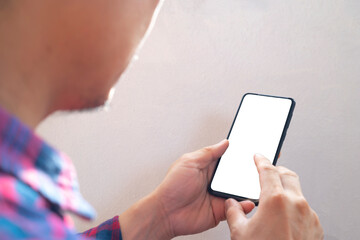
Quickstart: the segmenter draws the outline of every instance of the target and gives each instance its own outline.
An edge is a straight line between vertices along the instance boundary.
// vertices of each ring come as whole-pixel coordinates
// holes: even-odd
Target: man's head
[[[146,32],[153,18],[153,14],[159,4],[159,0],[76,0],[38,1],[26,0],[22,1],[8,0],[0,0],[0,101],[6,93],[1,94],[1,88],[10,84],[4,82],[15,81],[29,87],[37,84],[39,88],[46,88],[46,91],[35,90],[47,97],[49,111],[91,108],[101,105],[106,101],[110,90],[116,81],[127,66],[138,45]]]

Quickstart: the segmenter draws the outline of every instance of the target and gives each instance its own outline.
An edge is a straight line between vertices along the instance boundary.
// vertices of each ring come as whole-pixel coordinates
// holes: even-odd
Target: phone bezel
[[[243,102],[246,96],[251,95],[255,95],[265,97],[279,98],[286,99],[291,101],[291,105],[281,136],[277,149],[274,159],[273,159],[271,164],[276,165],[281,149],[282,146],[286,136],[287,130],[290,124],[290,123],[296,103],[294,99],[293,98],[277,96],[261,94],[253,93],[246,93],[242,98],[236,113],[229,132],[227,136],[227,139],[229,139],[231,133],[239,112]],[[214,177],[219,164],[221,160],[221,156],[217,162],[216,166],[212,175],[211,180],[208,186],[208,189],[209,193],[215,196],[223,198],[232,198],[238,201],[249,200],[255,203],[256,207],[258,205],[259,201],[259,199],[253,199],[221,192],[212,189],[211,186]]]

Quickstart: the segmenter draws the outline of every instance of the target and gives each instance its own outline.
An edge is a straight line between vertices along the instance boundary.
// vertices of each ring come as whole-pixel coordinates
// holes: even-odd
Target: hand
[[[218,160],[226,150],[229,144],[226,139],[218,144],[190,153],[184,155],[174,163],[168,172],[164,180],[155,191],[135,204],[125,212],[119,216],[123,239],[170,239],[176,236],[199,233],[208,229],[216,226],[220,221],[225,220],[225,200],[208,194],[207,188]],[[244,213],[248,213],[254,208],[254,204],[248,200],[240,203]]]
[[[161,185],[156,189],[155,193],[162,206],[164,215],[167,217],[172,237],[180,235],[195,234],[216,226],[220,221],[225,220],[225,200],[211,195],[207,192],[208,185],[216,165],[217,160],[221,157],[228,147],[228,141],[224,140],[218,144],[190,153],[184,155],[173,164]],[[240,203],[245,214],[249,212],[254,208],[254,204],[248,200]]]
[[[275,167],[264,156],[256,155],[255,161],[260,177],[261,192],[259,206],[257,212],[249,219],[245,216],[245,212],[241,204],[232,199],[226,200],[226,216],[231,233],[231,239],[234,240],[274,239],[278,240],[299,239],[323,239],[323,230],[320,224],[319,219],[315,212],[309,206],[302,193],[298,176],[293,172],[283,167]]]

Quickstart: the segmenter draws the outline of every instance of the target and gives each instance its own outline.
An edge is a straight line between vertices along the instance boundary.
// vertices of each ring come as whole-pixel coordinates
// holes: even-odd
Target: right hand
[[[232,199],[228,199],[225,204],[227,221],[230,229],[232,240],[248,240],[246,239],[257,240],[273,239],[280,240],[299,239],[303,240],[308,239],[324,239],[324,234],[317,215],[310,207],[302,193],[298,175],[284,167],[276,167],[271,164],[269,160],[259,154],[254,157],[260,177],[261,192],[259,206],[257,211],[251,218],[247,218],[241,204]]]

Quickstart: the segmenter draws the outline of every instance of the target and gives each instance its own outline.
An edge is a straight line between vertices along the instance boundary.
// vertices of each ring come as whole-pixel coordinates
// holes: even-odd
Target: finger
[[[210,146],[204,148],[191,153],[185,154],[183,157],[195,164],[197,168],[202,169],[206,168],[207,167],[213,162],[219,159],[224,153],[228,147],[229,143],[226,139],[214,145]]]
[[[243,209],[245,214],[249,214],[255,207],[255,204],[251,201],[245,200],[247,201],[244,201],[240,202],[240,206],[241,205]]]
[[[224,208],[225,210],[225,199],[212,196],[212,207],[214,212],[214,216],[215,216],[219,217],[215,220],[218,222],[225,220],[226,218]],[[252,202],[247,200],[245,201],[240,202],[237,204],[240,204],[245,214],[248,214],[255,208],[255,204]]]
[[[280,177],[284,190],[289,191],[297,195],[302,195],[301,187],[298,175],[294,172],[284,167],[280,166],[279,166],[277,167],[276,167],[280,175]]]
[[[223,198],[216,197],[211,195],[210,197],[211,201],[212,209],[214,214],[213,214],[216,219],[216,223],[217,223],[226,219],[225,214],[225,199]]]
[[[225,201],[225,211],[227,222],[231,231],[235,229],[241,229],[242,227],[247,221],[246,215],[243,208],[241,204],[239,204],[236,200],[232,199],[229,199]]]
[[[276,168],[271,163],[269,160],[260,154],[256,154],[254,157],[255,162],[259,175],[261,190],[261,195],[267,194],[271,194],[276,192],[283,191],[283,187],[281,181],[280,176]]]
[[[212,160],[216,160],[222,156],[225,152],[229,145],[229,141],[226,139],[225,139],[220,142],[216,144],[209,147],[204,147],[205,151],[209,149],[212,154]]]

